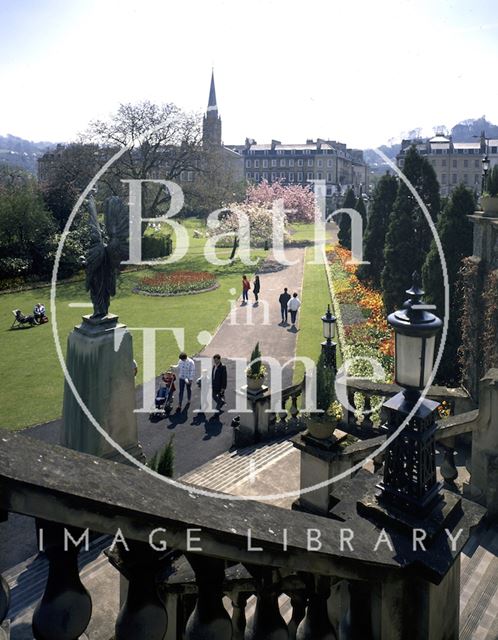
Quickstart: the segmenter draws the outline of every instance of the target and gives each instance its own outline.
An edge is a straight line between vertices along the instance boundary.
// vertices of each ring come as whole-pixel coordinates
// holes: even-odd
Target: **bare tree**
[[[156,179],[175,180],[184,171],[198,171],[201,135],[200,126],[200,117],[196,114],[186,113],[172,103],[159,105],[147,101],[136,104],[122,104],[109,121],[93,121],[81,138],[88,143],[94,143],[107,151],[109,156],[124,146],[129,147],[101,180],[112,194],[123,195],[121,179]],[[160,185],[146,184],[143,195],[143,205],[148,217],[154,217],[162,213],[169,200],[169,195]]]

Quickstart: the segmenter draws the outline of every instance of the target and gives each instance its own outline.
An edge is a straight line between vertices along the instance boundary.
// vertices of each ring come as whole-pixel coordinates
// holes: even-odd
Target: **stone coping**
[[[485,509],[470,501],[462,500],[463,510],[458,520],[449,526],[451,531],[462,529],[454,552],[444,532],[435,538],[430,548],[423,553],[413,551],[411,537],[386,528],[393,541],[394,551],[383,544],[373,553],[372,541],[376,541],[380,532],[378,523],[361,516],[356,512],[356,502],[371,490],[379,478],[361,470],[350,482],[339,486],[347,490],[334,510],[338,520],[305,513],[293,512],[252,500],[238,500],[227,496],[222,500],[215,497],[199,495],[122,464],[87,455],[59,446],[49,445],[19,434],[7,433],[0,438],[0,509],[113,535],[119,526],[125,538],[147,542],[152,531],[161,526],[168,547],[186,551],[188,529],[201,528],[202,550],[205,554],[230,560],[348,578],[379,580],[408,567],[437,584],[451,567],[473,528],[483,517]],[[353,529],[355,536],[353,549],[341,547],[341,530],[344,526]],[[318,551],[309,552],[309,529],[319,529],[322,545]],[[251,545],[263,548],[256,553],[247,548],[248,527],[251,531]],[[287,550],[283,548],[283,530],[287,530]]]

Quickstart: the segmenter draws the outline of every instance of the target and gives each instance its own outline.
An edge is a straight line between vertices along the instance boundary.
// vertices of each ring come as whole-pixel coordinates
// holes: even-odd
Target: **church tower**
[[[221,124],[221,117],[219,116],[217,104],[214,77],[214,71],[213,69],[211,80],[210,88],[207,111],[203,119],[203,134],[202,139],[204,147],[218,147],[222,145]]]

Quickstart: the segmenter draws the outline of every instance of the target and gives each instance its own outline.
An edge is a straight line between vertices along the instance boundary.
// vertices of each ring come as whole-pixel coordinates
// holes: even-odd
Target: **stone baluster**
[[[233,635],[231,640],[243,640],[247,622],[245,612],[246,604],[250,594],[248,593],[240,592],[233,595],[231,599],[233,609],[232,618]]]
[[[299,410],[297,406],[297,395],[293,394],[291,397],[291,406],[289,411],[290,415],[287,425],[288,429],[294,429],[297,427]]]
[[[279,413],[280,422],[278,426],[280,430],[285,430],[287,425],[287,421],[288,413],[286,407],[287,402],[288,398],[282,398],[282,409]]]
[[[453,448],[445,445],[438,444],[438,446],[442,451],[443,455],[443,459],[442,463],[440,467],[440,472],[446,484],[453,486],[458,476],[458,471],[455,462],[455,452]]]
[[[338,635],[329,618],[327,608],[327,601],[330,596],[330,579],[323,576],[316,576],[310,575],[307,580],[308,586],[308,605],[306,611],[306,615],[299,625],[296,636],[296,640],[337,640]]]
[[[87,627],[91,617],[92,609],[92,602],[88,592],[81,582],[79,575],[78,560],[78,555],[81,544],[75,545],[66,535],[70,534],[74,540],[78,540],[83,532],[74,528],[65,528],[61,525],[52,522],[37,520],[36,524],[39,541],[43,541],[43,545],[49,564],[48,577],[44,593],[34,612],[32,624],[33,635],[36,640],[78,640]]]
[[[257,600],[254,614],[246,629],[244,640],[289,640],[289,634],[287,626],[280,613],[278,599],[280,591],[279,582],[273,579],[274,578],[272,569],[265,567],[246,565],[247,569],[255,579],[257,592]]]
[[[364,394],[364,399],[363,418],[362,427],[366,429],[372,429],[373,423],[371,416],[371,396],[367,394]]]
[[[306,598],[303,591],[294,591],[289,594],[292,610],[292,616],[288,626],[289,636],[289,640],[296,640],[296,635],[299,625],[305,616],[306,610]]]
[[[355,391],[348,387],[347,392],[348,407],[347,412],[347,423],[349,424],[356,425],[356,419],[354,410],[355,408],[355,401],[354,397]]]
[[[118,568],[128,581],[128,586],[126,598],[118,615],[115,628],[115,640],[163,640],[167,630],[168,620],[165,606],[158,594],[157,587],[157,578],[164,565],[162,561],[165,555],[153,550],[148,544],[134,541],[127,541],[129,552],[120,545],[119,550]]]
[[[198,596],[195,608],[188,620],[186,628],[185,640],[232,640],[232,621],[223,604],[223,585],[225,577],[225,560],[194,554],[188,554],[187,558],[195,573],[198,590]]]

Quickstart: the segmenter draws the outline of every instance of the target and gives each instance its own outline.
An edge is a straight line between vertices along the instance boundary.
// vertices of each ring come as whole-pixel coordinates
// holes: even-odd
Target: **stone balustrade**
[[[272,413],[269,417],[269,431],[273,436],[277,436],[295,433],[304,429],[305,425],[304,421],[300,418],[300,412],[298,406],[298,398],[304,395],[304,381],[286,388],[282,390],[282,411],[278,413]]]
[[[469,502],[456,525],[464,530],[454,550],[448,548],[446,537],[434,539],[435,550],[422,559],[411,548],[410,539],[393,531],[395,552],[383,545],[372,555],[372,543],[379,531],[375,523],[357,514],[356,503],[371,480],[369,473],[349,487],[340,505],[340,517],[325,517],[287,510],[254,501],[237,501],[228,496],[205,496],[126,465],[40,442],[17,434],[6,433],[0,441],[0,513],[14,512],[34,517],[49,561],[49,574],[44,593],[33,616],[33,633],[35,640],[77,640],[83,634],[92,614],[91,596],[80,581],[77,559],[87,531],[115,537],[108,553],[114,565],[127,580],[128,586],[115,627],[115,640],[214,639],[331,640],[338,636],[338,621],[349,618],[352,599],[339,598],[335,587],[340,583],[347,584],[349,593],[383,593],[381,598],[371,596],[380,609],[368,615],[372,638],[381,637],[386,640],[407,640],[424,635],[407,635],[406,624],[392,625],[388,614],[397,596],[388,586],[412,579],[413,570],[432,595],[439,593],[438,583],[445,584],[445,575],[458,569],[458,556],[471,528],[483,517],[479,507]],[[0,624],[8,615],[8,588],[0,581]],[[289,595],[292,611],[288,625],[279,608],[280,594]],[[188,568],[189,579],[174,583],[178,561]],[[246,621],[244,604],[251,595],[257,597],[253,615]],[[342,528],[355,530],[354,545],[343,545]],[[363,625],[359,636],[352,625],[344,639],[365,638]],[[231,616],[222,600],[227,594],[232,604]],[[444,544],[444,554],[437,550]]]
[[[338,379],[337,384],[345,386],[345,394],[348,400],[348,407],[343,409],[343,417],[345,429],[354,435],[361,438],[375,437],[381,433],[381,426],[385,421],[380,405],[384,401],[400,392],[402,388],[395,384],[376,382],[366,379],[348,377],[343,380]],[[450,388],[439,386],[431,386],[427,398],[441,403],[445,402],[449,415],[457,415],[475,409],[475,404],[471,397],[461,388]]]

